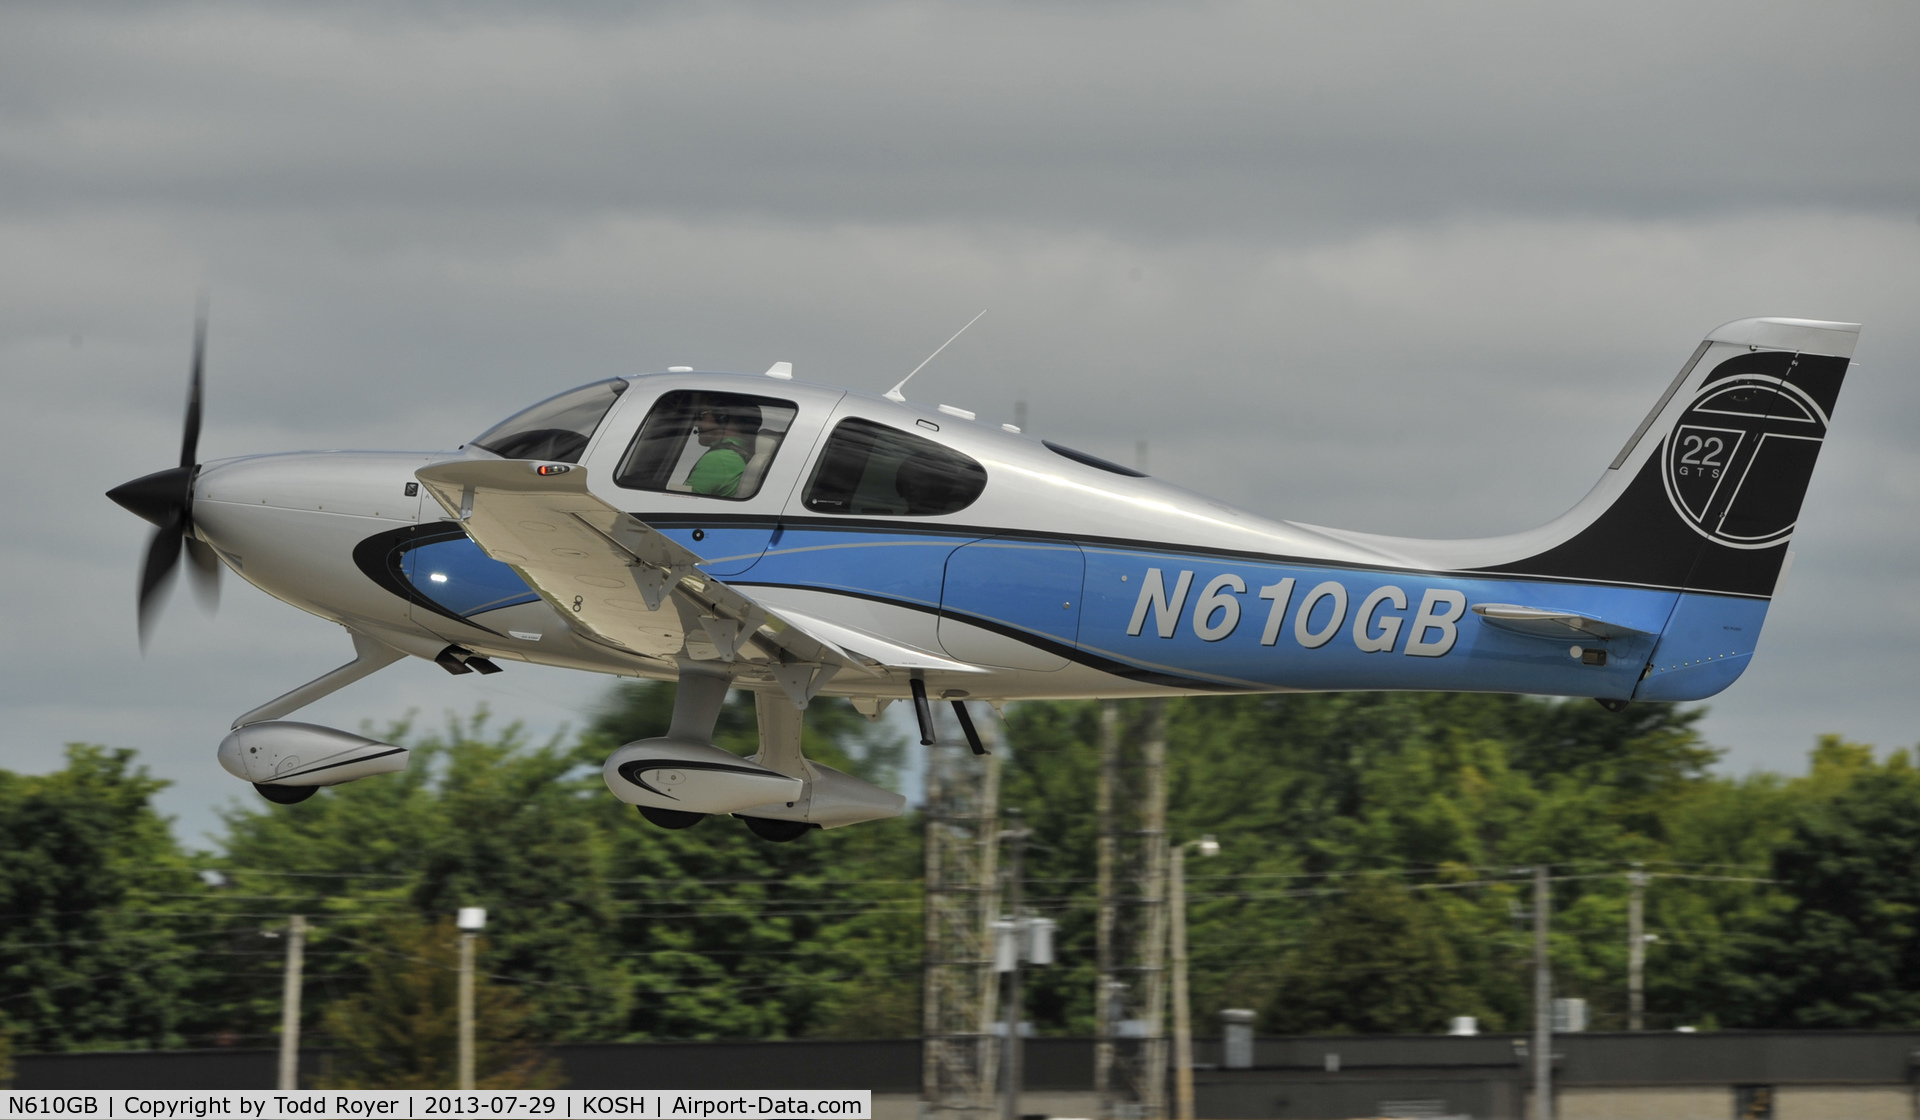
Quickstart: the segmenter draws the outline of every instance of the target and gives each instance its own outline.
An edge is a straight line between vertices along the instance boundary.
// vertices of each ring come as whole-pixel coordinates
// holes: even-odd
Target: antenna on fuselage
[[[987,312],[985,308],[931,354],[918,366],[883,396],[897,403],[904,403],[905,398],[901,391],[905,384],[966,330]]]

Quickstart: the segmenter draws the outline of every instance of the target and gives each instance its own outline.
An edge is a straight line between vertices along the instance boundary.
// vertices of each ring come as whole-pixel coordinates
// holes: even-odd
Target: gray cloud
[[[1329,225],[1487,213],[1666,215],[1778,204],[1909,208],[1919,163],[1909,46],[1920,32],[1920,14],[1903,5],[1722,5],[1328,4],[1183,6],[835,5],[789,12],[730,5],[666,8],[646,18],[558,17],[549,7],[423,14],[215,6],[13,16],[1,89],[11,127],[0,161],[16,199],[53,207],[162,200],[182,208],[591,208],[866,221],[978,220],[1127,229],[1136,233],[1314,236]]]
[[[212,750],[232,715],[345,659],[341,634],[232,581],[223,615],[209,624],[178,602],[144,661],[132,644],[131,587],[146,528],[100,499],[102,489],[173,460],[196,285],[215,291],[207,456],[314,446],[451,446],[531,400],[591,378],[676,364],[751,370],[792,359],[804,378],[883,389],[982,306],[991,314],[913,382],[913,393],[1005,419],[1026,399],[1036,431],[1124,461],[1145,438],[1157,474],[1271,515],[1384,532],[1456,536],[1509,531],[1550,518],[1581,495],[1703,332],[1732,317],[1784,314],[1866,321],[1859,359],[1806,507],[1794,573],[1749,676],[1716,701],[1708,728],[1736,766],[1795,767],[1819,730],[1908,743],[1920,706],[1909,694],[1919,397],[1905,374],[1918,354],[1914,14],[1908,6],[1630,5],[845,5],[805,7],[329,9],[263,4],[0,12],[0,412],[15,469],[1,598],[14,638],[0,653],[0,765],[41,768],[70,737],[137,745],[170,778],[189,835],[237,785],[212,766]],[[343,725],[487,702],[544,730],[580,717],[606,681],[521,669],[481,683],[409,665],[330,698],[312,717]]]

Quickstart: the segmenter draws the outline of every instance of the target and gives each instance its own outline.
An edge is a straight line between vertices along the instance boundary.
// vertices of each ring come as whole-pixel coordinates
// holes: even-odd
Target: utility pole
[[[1535,1024],[1533,1045],[1535,1120],[1553,1120],[1551,975],[1548,954],[1550,900],[1549,865],[1539,864],[1533,868],[1533,909],[1535,988]]]
[[[1628,1030],[1641,1032],[1644,1028],[1644,971],[1646,938],[1644,934],[1644,891],[1648,881],[1648,875],[1637,866],[1628,875],[1630,890],[1628,909],[1629,944],[1628,969]]]
[[[1028,923],[1022,915],[1024,862],[1024,850],[1030,833],[1019,810],[1011,809],[1006,813],[1008,826],[1001,834],[1009,842],[1008,865],[1006,871],[1006,904],[1010,922],[1011,962],[1005,973],[1004,1005],[1006,1030],[1003,1067],[1003,1120],[1019,1120],[1021,1114],[1019,1104],[1024,1078],[1022,1041],[1019,1034],[1023,1007],[1021,958],[1026,955]]]
[[[475,1086],[474,999],[474,953],[477,934],[485,926],[486,910],[478,907],[463,907],[458,911],[457,924],[461,934],[458,986],[458,1090],[471,1091]]]
[[[992,753],[976,757],[956,744],[929,747],[923,820],[925,872],[922,1055],[922,1115],[930,1120],[992,1120],[999,1115],[994,1096],[998,1055],[993,1036],[999,981],[995,968],[994,922],[998,915],[996,870],[999,839],[997,720],[981,720],[975,726]]]
[[[278,1090],[293,1090],[298,1088],[298,1077],[304,950],[307,928],[305,916],[296,914],[290,917],[283,981],[283,1012],[277,1083]]]
[[[1099,764],[1096,793],[1097,826],[1099,830],[1096,879],[1097,901],[1096,939],[1096,966],[1097,970],[1096,1013],[1095,1090],[1099,1097],[1099,1120],[1111,1120],[1111,1086],[1115,1052],[1116,1009],[1114,936],[1116,919],[1113,884],[1118,842],[1114,832],[1114,790],[1118,759],[1120,730],[1119,704],[1111,700],[1103,702],[1100,713]]]
[[[1174,1055],[1176,1079],[1176,1120],[1195,1120],[1195,1100],[1190,999],[1188,985],[1188,950],[1185,893],[1185,854],[1188,847],[1194,847],[1204,856],[1218,855],[1219,845],[1212,835],[1205,835],[1200,840],[1173,846],[1170,851],[1169,898],[1171,945]]]
[[[1170,851],[1169,895],[1171,943],[1173,1037],[1176,1080],[1175,1120],[1194,1120],[1194,1096],[1192,1039],[1188,985],[1188,955],[1185,904],[1185,845],[1174,845]]]
[[[1096,997],[1099,1037],[1096,1047],[1095,1080],[1100,1120],[1159,1120],[1166,1115],[1167,1040],[1163,1034],[1167,945],[1167,867],[1165,753],[1166,710],[1163,700],[1138,706],[1145,727],[1123,727],[1119,705],[1109,702],[1101,711],[1101,767],[1097,798],[1100,830],[1097,947],[1100,976]]]

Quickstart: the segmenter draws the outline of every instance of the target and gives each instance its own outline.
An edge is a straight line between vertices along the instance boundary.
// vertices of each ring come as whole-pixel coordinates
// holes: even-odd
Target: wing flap
[[[515,460],[457,460],[423,467],[415,476],[490,557],[508,564],[587,638],[647,657],[740,660],[763,667],[772,679],[803,700],[842,667],[873,673],[874,668],[827,637],[814,635],[806,624],[770,611],[737,590],[697,570],[704,558],[588,492],[586,469],[568,464],[566,471],[541,475],[538,468],[557,465]]]

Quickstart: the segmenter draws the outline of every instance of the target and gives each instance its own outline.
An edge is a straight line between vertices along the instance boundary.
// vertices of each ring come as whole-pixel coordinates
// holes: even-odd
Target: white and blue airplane
[[[281,717],[409,655],[459,674],[527,662],[679,683],[670,733],[621,747],[604,764],[609,789],[669,829],[730,813],[770,841],[902,813],[903,798],[801,756],[801,710],[817,695],[845,697],[872,719],[892,700],[912,700],[924,743],[933,743],[932,702],[951,701],[972,746],[981,749],[964,702],[1332,690],[1462,690],[1593,697],[1603,704],[1704,699],[1731,685],[1753,657],[1767,609],[1791,562],[1790,539],[1860,329],[1854,324],[1760,317],[1724,324],[1704,339],[1582,501],[1535,530],[1485,539],[1410,540],[1267,519],[954,407],[801,382],[783,362],[759,376],[672,370],[596,382],[539,402],[451,452],[296,452],[197,463],[204,330],[197,338],[181,465],[116,487],[110,498],[157,525],[140,587],[142,634],[183,548],[203,583],[225,566],[267,593],[347,629],[355,660],[240,717],[219,750],[220,764],[277,803],[299,802],[321,787],[406,767],[403,748]],[[712,745],[716,714],[731,687],[755,693],[762,745],[750,759]]]

